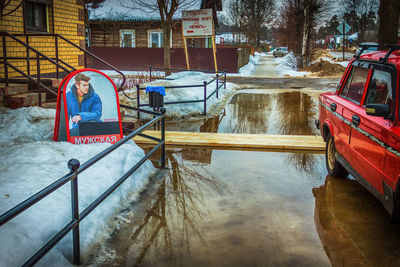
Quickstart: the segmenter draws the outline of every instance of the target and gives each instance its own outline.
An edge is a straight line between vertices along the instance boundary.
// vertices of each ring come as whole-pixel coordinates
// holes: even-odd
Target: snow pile
[[[43,140],[51,140],[53,135],[54,121],[56,111],[53,109],[44,109],[35,107],[33,108],[23,108],[12,110],[8,110],[4,109],[0,110],[0,145],[11,145],[15,143],[25,143]]]
[[[293,52],[289,52],[286,56],[279,58],[274,59],[275,63],[279,64],[277,68],[280,75],[285,76],[307,76],[309,72],[306,72],[298,71],[297,64],[297,60]]]
[[[243,76],[247,77],[251,76],[253,71],[255,67],[258,63],[262,54],[257,52],[255,52],[254,56],[250,55],[249,62],[249,63],[239,69],[239,76]]]
[[[166,88],[166,95],[164,98],[164,102],[172,102],[190,100],[204,100],[204,81],[209,82],[215,78],[215,74],[208,74],[200,72],[191,71],[187,72],[178,72],[165,77],[169,80],[156,80],[149,83],[141,84],[142,89],[147,86],[174,86],[199,85],[199,87],[170,88]],[[170,118],[184,118],[190,116],[203,115],[204,102],[198,102],[196,103],[174,104],[166,104],[163,106],[167,109],[166,116]],[[217,99],[215,94],[207,100],[207,115],[217,113],[223,108],[227,100],[235,91],[235,84],[226,82],[226,89],[222,86],[219,90],[219,98]],[[133,105],[134,100],[127,99],[123,93],[119,93],[120,102],[124,104]],[[207,97],[215,91],[216,87],[216,80],[207,85]],[[144,89],[140,93],[140,103],[148,103],[148,95],[146,95]],[[132,98],[136,98],[136,90],[125,90],[125,94]],[[130,114],[127,110],[126,114]],[[136,112],[131,113],[136,115]]]
[[[109,146],[110,144],[75,145],[65,142],[55,142],[51,141],[54,124],[55,110],[32,107],[13,110],[0,109],[0,174],[0,215],[68,173],[67,163],[69,159],[76,158],[83,163]],[[0,266],[14,266],[21,265],[28,259],[71,219],[71,200],[70,183],[68,183],[4,225],[0,229],[0,238],[2,246],[0,253]],[[91,249],[109,236],[112,231],[111,222],[120,209],[135,199],[156,169],[148,161],[140,168],[86,218],[80,223],[80,237],[82,256],[87,256]],[[78,176],[79,200],[79,211],[83,210],[144,156],[144,152],[132,141],[131,140]],[[69,234],[39,262],[39,266],[68,266],[72,251],[71,233]]]

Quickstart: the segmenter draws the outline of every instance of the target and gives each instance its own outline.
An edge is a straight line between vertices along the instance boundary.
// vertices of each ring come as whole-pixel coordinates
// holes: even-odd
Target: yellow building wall
[[[59,34],[75,44],[83,48],[85,43],[84,8],[84,1],[76,0],[52,0],[53,4],[48,6],[47,18],[48,29],[48,33],[52,33]],[[79,49],[64,41],[58,38],[58,57],[76,69],[83,68],[83,60],[78,60],[83,58],[83,53]],[[11,34],[24,34],[23,4],[11,14],[2,17],[0,21],[0,31],[5,31]],[[22,57],[26,59],[22,60],[7,60],[23,72],[28,73],[28,65],[27,61],[28,55],[26,47],[25,47],[9,37],[6,37],[6,53],[8,57]],[[27,40],[25,36],[20,36],[19,39],[25,42],[29,42],[30,45],[45,55],[51,58],[56,58],[56,51],[55,38],[48,36],[30,36]],[[40,64],[40,74],[56,73],[56,67],[47,61],[41,59]],[[34,76],[37,72],[37,66],[36,53],[29,51],[30,61],[30,74]],[[4,8],[3,14],[7,14],[8,12],[13,10],[20,4],[21,0],[11,0],[10,4]],[[21,74],[8,67],[8,74],[9,78],[21,76]],[[0,64],[0,76],[5,78],[5,69],[4,64]],[[1,58],[3,56],[3,37],[0,41]],[[25,32],[28,33],[38,33],[36,32]]]

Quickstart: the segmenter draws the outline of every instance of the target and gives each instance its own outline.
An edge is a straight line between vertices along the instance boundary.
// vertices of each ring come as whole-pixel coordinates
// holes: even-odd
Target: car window
[[[391,109],[393,105],[392,92],[392,80],[390,72],[379,70],[374,70],[368,90],[365,102],[365,104],[390,104]]]
[[[353,67],[351,74],[350,74],[340,95],[357,103],[360,103],[363,93],[369,70],[364,68],[357,67]]]

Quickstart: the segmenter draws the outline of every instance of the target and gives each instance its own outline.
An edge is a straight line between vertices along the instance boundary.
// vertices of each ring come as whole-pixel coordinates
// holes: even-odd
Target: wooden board
[[[243,134],[221,133],[209,133],[169,131],[165,131],[166,146],[199,146],[208,147],[231,148],[262,149],[295,150],[304,150],[321,151],[325,150],[325,144],[321,136],[299,135],[278,135],[256,134]],[[138,136],[133,139],[137,144],[150,144],[155,142],[139,136]],[[143,133],[160,139],[160,131],[146,131]]]

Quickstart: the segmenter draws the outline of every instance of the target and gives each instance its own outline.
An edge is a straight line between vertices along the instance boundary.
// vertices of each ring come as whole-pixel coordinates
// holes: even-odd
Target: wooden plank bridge
[[[283,150],[296,150],[319,151],[325,151],[325,144],[321,136],[301,135],[280,135],[258,134],[244,134],[222,133],[194,132],[166,131],[165,134],[166,146],[185,146],[206,147],[210,147],[230,149],[260,149]],[[152,144],[154,141],[138,136],[133,139],[138,144]],[[150,130],[143,133],[160,139],[160,131],[154,131]]]

